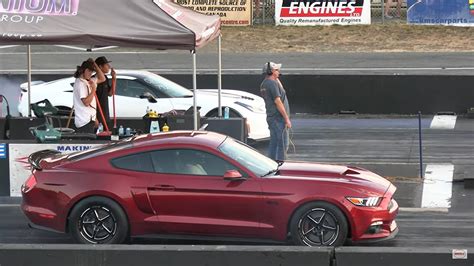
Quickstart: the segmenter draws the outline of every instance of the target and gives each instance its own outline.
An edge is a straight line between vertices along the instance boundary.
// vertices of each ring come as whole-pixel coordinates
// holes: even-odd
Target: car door
[[[141,117],[146,114],[147,107],[159,113],[167,112],[173,109],[173,106],[169,98],[163,97],[153,89],[134,77],[122,75],[118,75],[116,83],[116,113],[117,117]],[[149,102],[149,100],[145,98],[139,98],[147,93],[156,99],[156,103]],[[109,104],[112,116],[112,97],[109,97]]]
[[[173,234],[198,234],[243,237],[247,236],[258,237],[259,233],[260,216],[263,206],[262,192],[258,179],[247,177],[244,172],[225,160],[214,154],[198,149],[175,148],[163,150],[152,151],[152,160],[156,174],[151,178],[148,190],[151,203],[158,218],[160,229]],[[247,180],[237,181],[224,180],[223,176],[226,170],[239,170]]]

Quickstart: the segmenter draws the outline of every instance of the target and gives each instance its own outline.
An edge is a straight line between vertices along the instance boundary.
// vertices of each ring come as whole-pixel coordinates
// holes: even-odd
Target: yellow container
[[[169,126],[165,123],[162,128],[163,133],[164,132],[168,132],[169,130]]]

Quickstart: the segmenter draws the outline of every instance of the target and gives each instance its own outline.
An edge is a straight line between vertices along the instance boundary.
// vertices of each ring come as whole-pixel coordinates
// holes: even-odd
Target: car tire
[[[76,242],[86,244],[119,244],[123,243],[127,240],[129,232],[128,220],[125,213],[118,203],[108,198],[95,196],[84,199],[76,204],[70,214],[68,224],[70,233]]]
[[[229,117],[234,118],[241,118],[242,116],[236,111],[235,110],[230,108],[229,113]],[[215,109],[207,113],[206,117],[218,117],[218,111],[219,110]],[[225,107],[223,105],[222,110],[222,115],[224,115],[224,109]]]
[[[342,246],[346,240],[348,233],[348,224],[345,216],[339,208],[327,202],[312,202],[299,207],[292,217],[290,223],[290,232],[293,243],[297,245],[314,246]]]

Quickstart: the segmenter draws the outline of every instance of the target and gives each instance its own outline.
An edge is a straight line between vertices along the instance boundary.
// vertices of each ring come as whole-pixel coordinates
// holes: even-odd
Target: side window
[[[156,172],[163,173],[177,174],[196,175],[221,176],[228,170],[239,170],[239,169],[223,159],[212,154],[198,150],[188,149],[172,149],[168,150],[159,150],[151,153],[152,162]]]
[[[118,78],[116,82],[116,94],[122,96],[138,98],[146,92],[147,92],[156,97],[155,93],[145,85],[135,80],[122,79]]]
[[[116,83],[116,94],[119,95],[124,96],[128,96],[130,95],[125,95],[127,84],[128,80],[124,79],[117,78]]]
[[[150,153],[139,153],[137,154],[127,155],[127,156],[116,158],[111,161],[112,165],[117,168],[122,169],[141,172],[154,172],[153,165],[151,160]]]

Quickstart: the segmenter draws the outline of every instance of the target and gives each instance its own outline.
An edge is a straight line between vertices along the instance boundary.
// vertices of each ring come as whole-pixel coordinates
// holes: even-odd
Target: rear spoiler
[[[55,150],[47,149],[49,150],[43,150],[35,152],[29,155],[28,160],[28,161],[34,169],[38,170],[42,170],[41,165],[40,167],[40,162],[44,159],[53,155],[55,155],[57,154],[62,153],[56,150]]]
[[[23,92],[27,92],[28,88],[28,82],[26,82],[21,84],[20,83],[20,88]],[[33,81],[31,82],[31,86],[33,86],[45,83],[47,82],[43,81],[39,80],[40,81]]]

